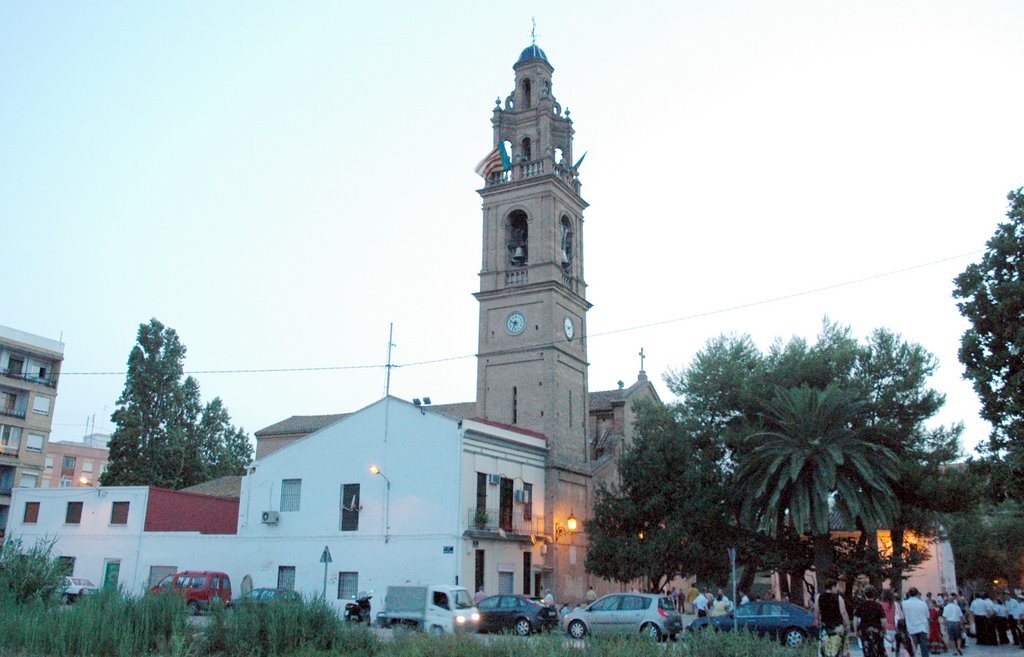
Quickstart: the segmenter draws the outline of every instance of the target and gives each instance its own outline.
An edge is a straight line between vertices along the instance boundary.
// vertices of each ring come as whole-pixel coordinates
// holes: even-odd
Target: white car
[[[76,577],[67,576],[63,587],[61,591],[62,601],[66,604],[71,604],[81,595],[93,594],[98,592],[99,588],[88,579]]]

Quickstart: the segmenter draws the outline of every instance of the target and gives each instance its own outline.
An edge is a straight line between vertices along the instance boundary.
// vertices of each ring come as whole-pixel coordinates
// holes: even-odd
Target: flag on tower
[[[585,158],[588,152],[585,152],[575,164],[569,169],[568,174],[570,178],[575,174]]]
[[[504,143],[500,143],[484,158],[479,162],[475,169],[475,173],[486,179],[494,172],[499,170],[507,170],[511,168],[511,161],[504,147]]]

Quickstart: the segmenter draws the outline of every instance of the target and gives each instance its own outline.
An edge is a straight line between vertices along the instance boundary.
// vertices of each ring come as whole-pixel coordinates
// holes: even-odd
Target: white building
[[[247,586],[285,586],[313,596],[326,588],[328,600],[347,600],[358,590],[383,591],[391,583],[456,584],[488,591],[536,592],[547,544],[540,532],[544,519],[546,440],[538,434],[485,422],[449,417],[389,396],[253,463],[243,481],[239,501],[145,487],[117,487],[17,490],[9,533],[29,543],[41,538],[56,538],[56,554],[73,560],[75,575],[116,583],[138,594],[168,573],[184,569],[227,571],[236,597]],[[236,515],[231,529],[224,528],[225,502]]]

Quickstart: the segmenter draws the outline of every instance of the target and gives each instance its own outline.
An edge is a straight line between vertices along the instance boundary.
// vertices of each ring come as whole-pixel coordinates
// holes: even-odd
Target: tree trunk
[[[835,578],[834,557],[830,534],[826,533],[813,536],[812,541],[814,557],[814,565],[816,577],[816,590],[821,591],[825,589],[824,584],[826,579]]]
[[[903,589],[903,576],[905,559],[904,540],[905,529],[902,523],[895,521],[890,529],[892,545],[892,567],[894,574],[890,586],[897,595],[898,599],[902,599]]]

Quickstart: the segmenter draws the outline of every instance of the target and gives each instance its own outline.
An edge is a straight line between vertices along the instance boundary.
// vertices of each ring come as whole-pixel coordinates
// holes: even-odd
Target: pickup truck
[[[383,611],[377,615],[377,624],[383,627],[406,626],[436,634],[456,632],[477,632],[480,616],[472,601],[469,591],[461,587],[448,585],[433,585],[429,586],[389,586],[386,592]]]

